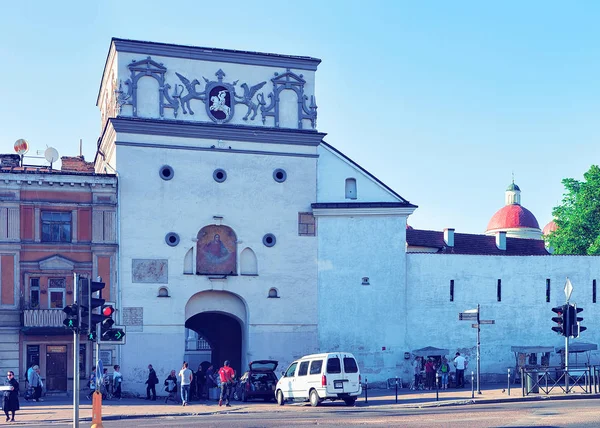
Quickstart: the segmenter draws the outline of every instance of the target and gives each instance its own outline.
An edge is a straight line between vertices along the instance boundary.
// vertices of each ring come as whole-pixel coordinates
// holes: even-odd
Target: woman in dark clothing
[[[19,408],[19,401],[18,397],[19,389],[19,384],[14,377],[14,371],[7,371],[7,379],[4,383],[5,386],[9,386],[11,390],[4,391],[3,404],[3,409],[6,415],[6,419],[7,423],[10,420],[14,422],[15,413]],[[9,410],[12,414],[12,420],[9,416]]]

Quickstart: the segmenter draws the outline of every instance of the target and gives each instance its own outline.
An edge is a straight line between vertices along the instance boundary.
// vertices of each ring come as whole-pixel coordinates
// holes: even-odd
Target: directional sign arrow
[[[119,340],[122,336],[122,332],[119,330],[118,329],[115,335],[116,339]]]
[[[482,324],[495,324],[495,320],[480,320],[479,323]]]

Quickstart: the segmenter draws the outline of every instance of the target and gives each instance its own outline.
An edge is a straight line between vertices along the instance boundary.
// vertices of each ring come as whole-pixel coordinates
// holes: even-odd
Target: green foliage
[[[593,164],[585,174],[583,183],[569,177],[561,181],[565,187],[562,204],[553,209],[553,215],[558,228],[544,239],[554,248],[554,254],[577,255],[600,255],[600,167]]]

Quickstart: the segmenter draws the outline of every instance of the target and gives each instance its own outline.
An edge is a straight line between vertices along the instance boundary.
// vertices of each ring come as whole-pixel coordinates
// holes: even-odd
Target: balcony
[[[66,316],[62,309],[23,309],[22,328],[23,334],[36,334],[57,335],[68,334],[69,332],[64,326],[63,322]]]

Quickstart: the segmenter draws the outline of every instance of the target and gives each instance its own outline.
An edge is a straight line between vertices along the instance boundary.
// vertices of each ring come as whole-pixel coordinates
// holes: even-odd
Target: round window
[[[173,247],[179,244],[180,239],[178,234],[173,232],[169,232],[165,237],[165,241],[167,244],[168,245]]]
[[[217,169],[213,172],[213,176],[214,180],[220,183],[225,181],[227,178],[227,174],[225,170],[221,169]]]
[[[275,181],[281,183],[285,181],[287,177],[287,174],[285,170],[281,169],[277,169],[273,171],[273,177]]]
[[[274,246],[276,242],[276,238],[273,234],[269,233],[270,234],[266,234],[263,238],[263,244],[268,247],[272,247]]]
[[[172,179],[174,175],[174,171],[172,167],[168,165],[165,165],[160,168],[159,173],[160,177],[164,180],[170,180]]]

